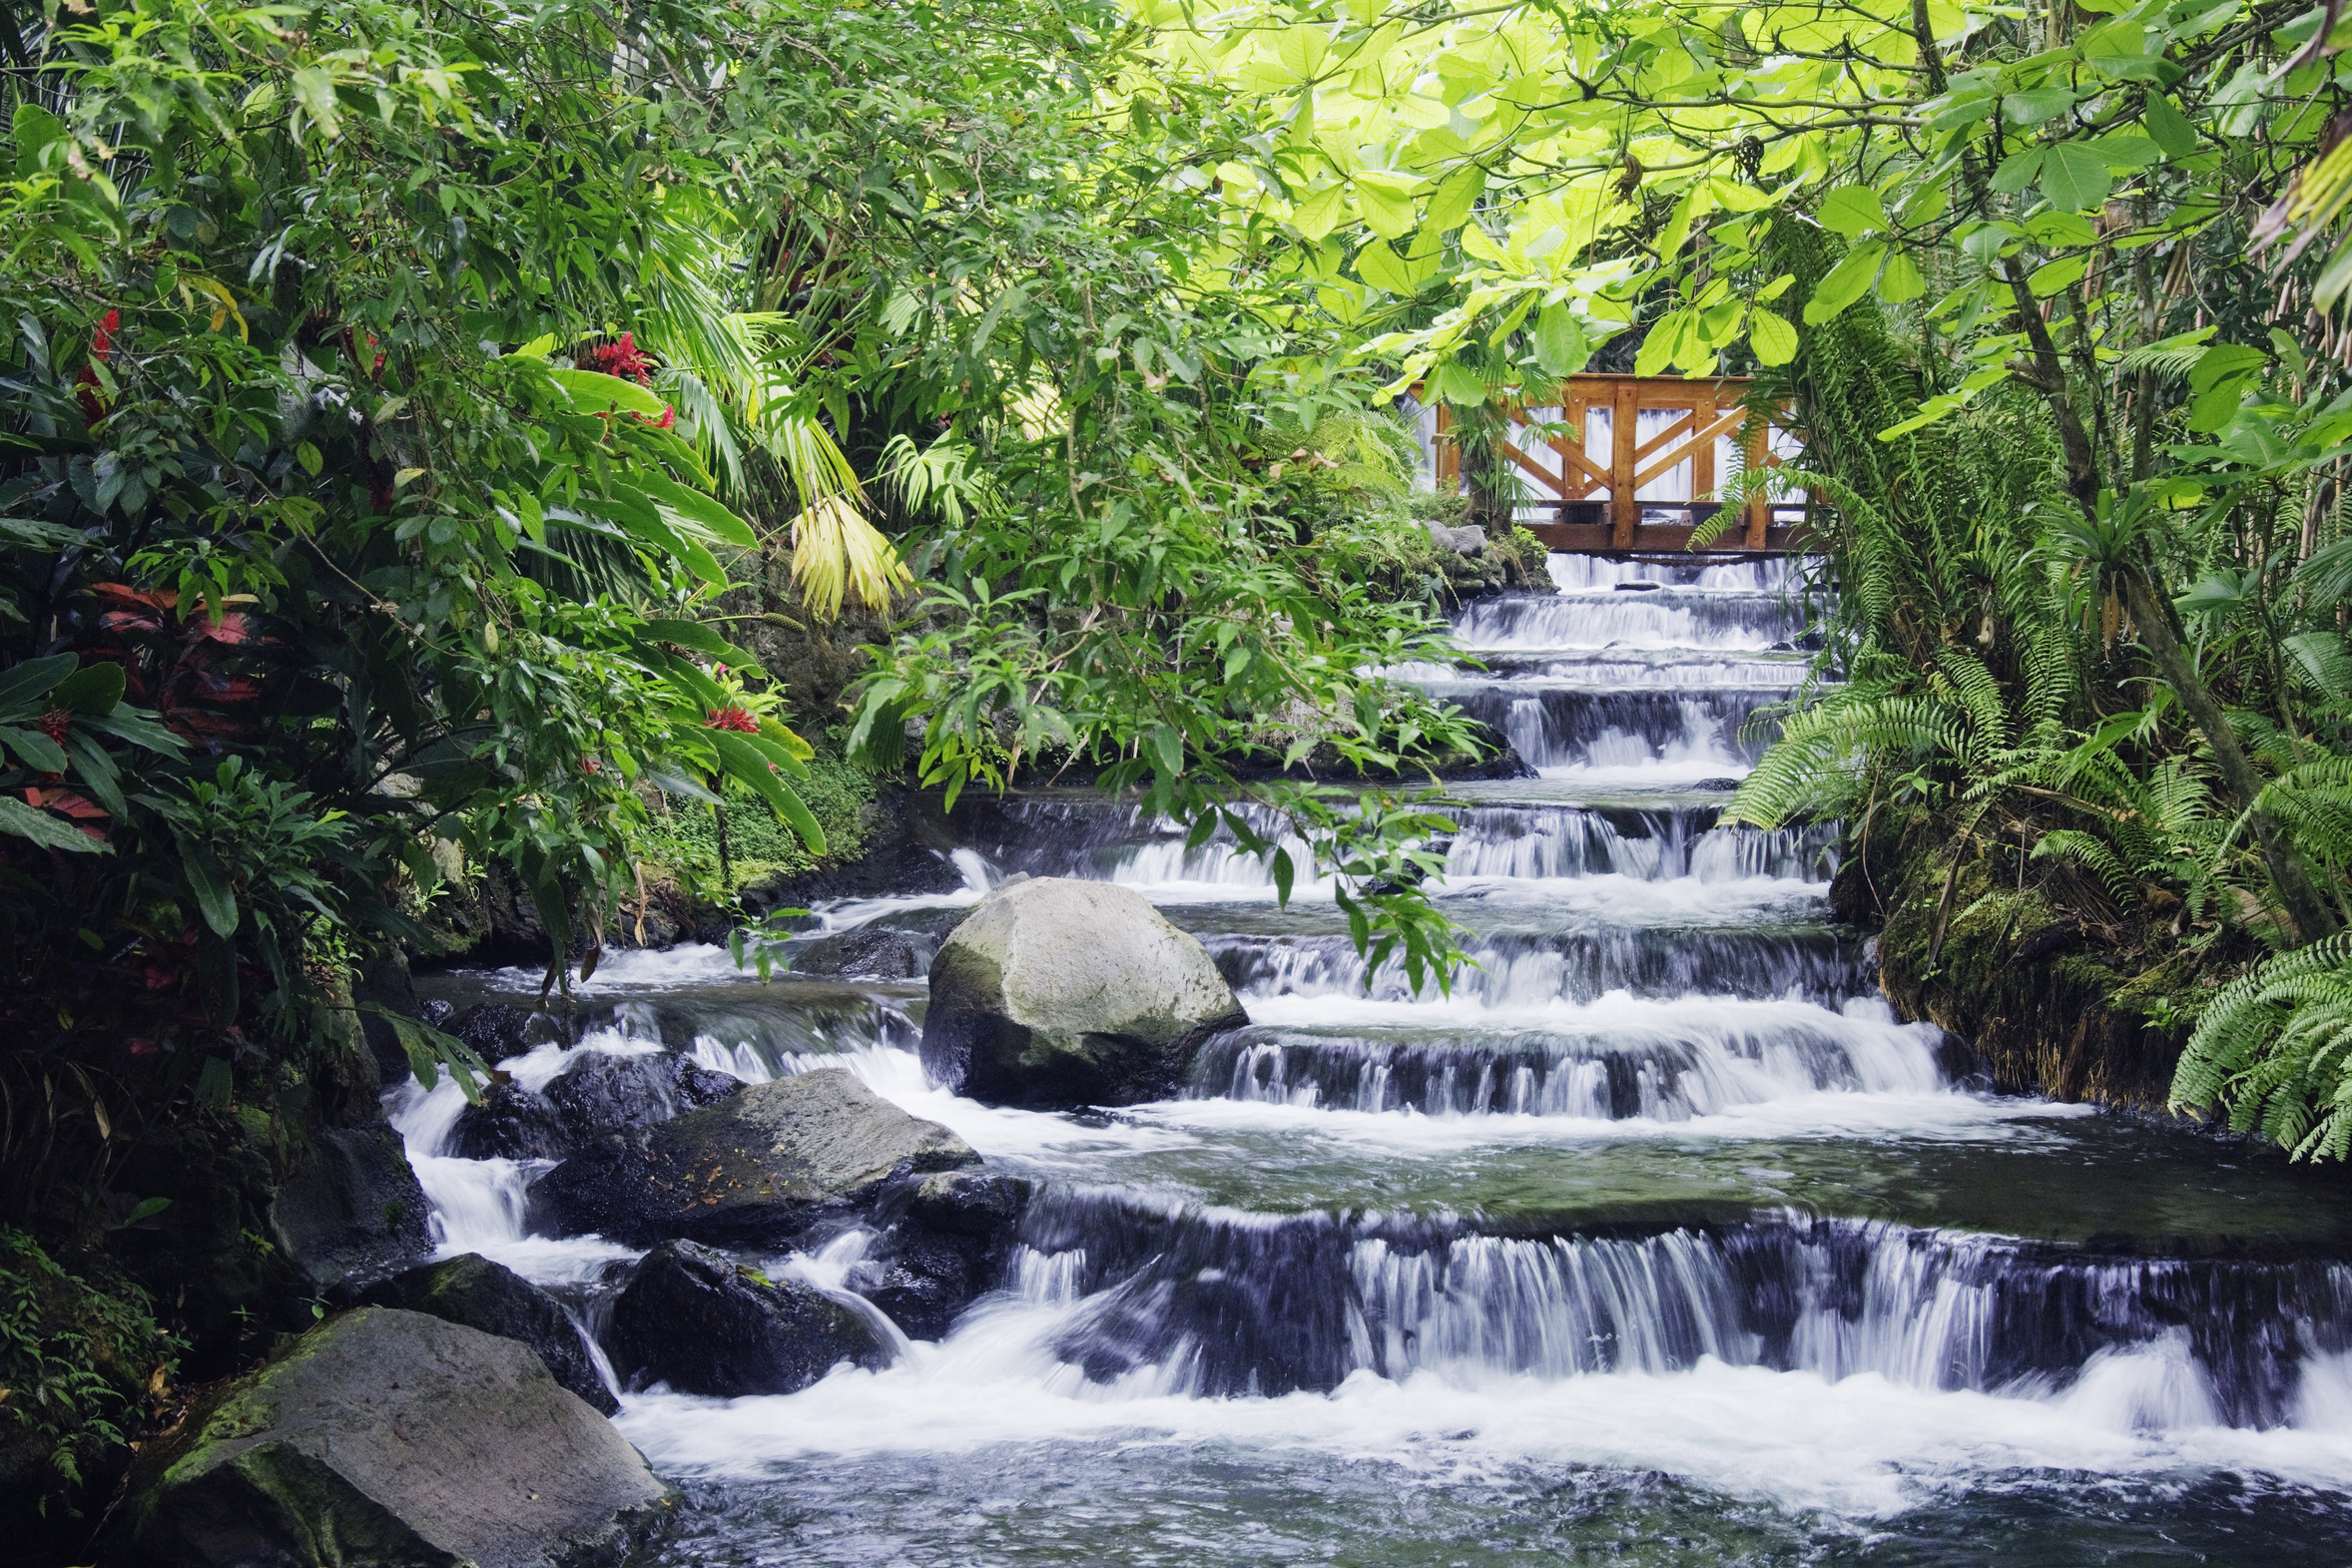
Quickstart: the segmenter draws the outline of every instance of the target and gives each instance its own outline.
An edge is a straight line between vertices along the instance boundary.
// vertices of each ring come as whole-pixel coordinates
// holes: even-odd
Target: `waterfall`
[[[813,1285],[873,1320],[899,1353],[885,1370],[840,1369],[801,1393],[723,1401],[631,1392],[620,1425],[666,1472],[708,1483],[686,1512],[709,1555],[819,1561],[1139,1560],[1133,1519],[1169,1517],[1184,1561],[1449,1560],[1460,1542],[1500,1540],[1493,1561],[1552,1561],[1672,1537],[1689,1561],[1844,1561],[1856,1542],[1922,1540],[1926,1560],[1990,1564],[2032,1523],[2017,1560],[2121,1560],[2106,1543],[2129,1521],[2129,1554],[2182,1539],[2219,1561],[2242,1536],[2289,1562],[2352,1559],[2352,1210],[2327,1175],[2162,1128],[1976,1088],[1965,1046],[1896,1016],[1878,992],[1870,939],[1829,916],[1835,828],[1725,826],[1724,801],[1769,738],[1768,710],[1808,678],[1806,588],[1784,562],[1645,563],[1553,556],[1554,592],[1493,595],[1461,612],[1462,660],[1395,671],[1496,726],[1539,776],[1451,785],[1435,897],[1471,961],[1443,993],[1359,952],[1328,883],[1303,875],[1280,911],[1267,865],[1222,829],[1198,844],[1137,801],[1057,788],[962,800],[947,817],[959,890],[817,902],[810,938],[869,925],[934,944],[967,905],[1009,874],[1089,877],[1134,887],[1207,945],[1250,1021],[1201,1045],[1179,1098],[1068,1115],[979,1106],[927,1083],[917,1058],[923,983],[784,974],[762,986],[709,947],[608,958],[553,1039],[499,1065],[537,1088],[585,1052],[674,1052],[748,1083],[839,1065],[905,1110],[943,1123],[1036,1192],[985,1294],[936,1341],[912,1340],[871,1301],[875,1232],[855,1224],[746,1264]],[[594,1327],[633,1254],[595,1239],[530,1236],[527,1188],[546,1162],[457,1159],[447,1151],[462,1102],[448,1085],[390,1095],[447,1251],[480,1250],[561,1291]],[[507,998],[535,995],[536,975],[466,981]],[[1272,814],[1244,805],[1250,827],[1307,857]]]

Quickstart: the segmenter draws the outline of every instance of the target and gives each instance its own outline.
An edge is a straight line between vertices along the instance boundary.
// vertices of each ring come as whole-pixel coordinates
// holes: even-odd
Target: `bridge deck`
[[[1596,374],[1573,376],[1548,391],[1554,402],[1528,402],[1533,388],[1497,405],[1507,421],[1501,454],[1511,461],[1533,510],[1550,517],[1526,525],[1553,550],[1605,554],[1676,552],[1687,558],[1692,533],[1722,508],[1714,496],[1735,474],[1784,465],[1802,446],[1779,419],[1749,405],[1750,381],[1734,377],[1703,379]],[[1804,549],[1814,505],[1810,497],[1757,498],[1747,503],[1744,516],[1698,553],[1727,556]],[[1451,410],[1441,402],[1436,409],[1436,476],[1441,491],[1460,483],[1460,450],[1449,437]]]

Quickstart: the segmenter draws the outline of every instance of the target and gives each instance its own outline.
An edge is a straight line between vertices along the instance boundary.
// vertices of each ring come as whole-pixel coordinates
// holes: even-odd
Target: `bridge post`
[[[1610,519],[1612,527],[1612,547],[1621,550],[1631,550],[1641,518],[1641,504],[1635,499],[1638,386],[1630,377],[1614,382],[1611,435]]]

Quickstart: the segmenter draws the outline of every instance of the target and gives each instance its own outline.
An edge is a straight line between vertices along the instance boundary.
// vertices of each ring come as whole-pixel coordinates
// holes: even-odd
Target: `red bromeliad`
[[[739,706],[731,706],[711,712],[706,727],[748,734],[758,734],[760,730],[759,722],[749,711]]]
[[[95,365],[110,359],[115,334],[122,327],[120,310],[109,308],[93,333],[90,359],[76,377],[75,394],[88,424],[95,424],[104,417],[107,411]]]
[[[624,332],[614,341],[580,350],[574,357],[578,368],[631,380],[641,385],[649,385],[653,362],[636,348],[633,332]]]

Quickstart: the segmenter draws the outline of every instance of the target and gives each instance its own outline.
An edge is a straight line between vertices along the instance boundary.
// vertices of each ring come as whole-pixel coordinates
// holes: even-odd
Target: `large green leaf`
[[[79,853],[112,853],[112,845],[13,796],[0,795],[0,831],[26,838],[43,847]]]
[[[1423,216],[1423,228],[1441,233],[1456,229],[1469,216],[1485,184],[1485,171],[1476,164],[1468,164],[1454,171],[1445,178],[1427,204]]]
[[[58,684],[49,696],[55,706],[78,715],[101,717],[112,713],[120,703],[126,689],[126,675],[121,665],[110,662],[99,662],[78,669]]]
[[[1563,301],[1545,306],[1537,315],[1533,335],[1533,342],[1538,365],[1548,375],[1565,377],[1580,371],[1589,358],[1591,350],[1580,324]]]
[[[617,485],[606,496],[581,498],[580,507],[606,518],[659,554],[684,563],[699,579],[721,588],[727,583],[726,573],[704,545],[684,536],[664,522],[642,493]]]
[[[1833,319],[1858,300],[1870,289],[1887,249],[1883,243],[1871,242],[1857,246],[1822,279],[1805,305],[1804,318],[1808,324],[1818,324]]]
[[[623,378],[598,372],[550,366],[542,372],[564,390],[576,407],[592,413],[630,412],[651,420],[659,420],[665,406],[661,399],[648,389]]]
[[[1798,345],[1798,335],[1795,327],[1779,314],[1759,306],[1751,310],[1748,321],[1750,347],[1759,362],[1767,366],[1776,366],[1790,362],[1794,358]]]
[[[729,641],[707,624],[692,621],[657,619],[645,623],[642,635],[650,641],[677,645],[725,663],[732,669],[757,671],[761,668],[755,655]]]
[[[1364,280],[1391,293],[1409,296],[1416,291],[1405,264],[1386,242],[1376,239],[1362,248],[1356,257],[1356,269]]]
[[[806,781],[811,776],[803,758],[791,747],[763,733],[756,735],[743,735],[742,739],[762,753],[785,778]]]
[[[41,706],[38,701],[75,670],[79,663],[79,656],[69,653],[24,662],[0,674],[0,718],[22,707],[22,717],[28,717]]]
[[[640,470],[630,475],[635,484],[652,497],[694,523],[700,524],[724,543],[747,549],[758,548],[758,539],[750,525],[714,498],[672,480],[666,476]]]
[[[1881,200],[1876,192],[1865,186],[1849,185],[1831,191],[1822,198],[1815,215],[1822,226],[1849,239],[1857,239],[1888,227]]]
[[[2046,150],[2041,172],[2041,187],[2050,200],[2061,210],[2078,213],[2094,210],[2103,205],[2113,182],[2105,161],[2094,149],[2063,141]]]
[[[210,928],[222,938],[233,938],[241,921],[232,880],[210,848],[183,837],[181,841],[183,874],[197,900],[201,914]]]
[[[60,774],[70,765],[67,755],[61,747],[46,734],[36,729],[0,726],[0,752],[13,752],[28,766],[40,773]]]
[[[776,776],[769,753],[754,743],[754,738],[727,731],[714,731],[710,734],[725,771],[759,794],[771,807],[795,829],[814,852],[824,853],[828,844],[821,826],[800,797]]]
[[[2168,98],[2161,94],[2152,92],[2147,95],[2143,108],[2143,122],[2151,138],[2166,157],[2177,160],[2193,156],[2198,148],[2198,140],[2193,125]]]

